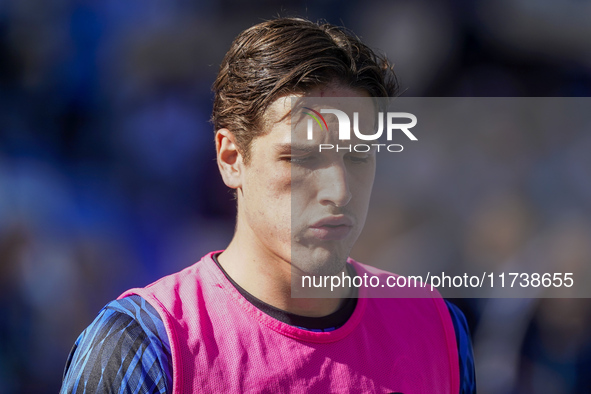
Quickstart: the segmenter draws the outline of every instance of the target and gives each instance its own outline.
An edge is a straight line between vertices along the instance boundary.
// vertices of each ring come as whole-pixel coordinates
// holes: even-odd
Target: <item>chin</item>
[[[314,248],[313,250],[307,249],[297,252],[292,252],[292,266],[298,269],[305,275],[338,275],[342,271],[346,264],[348,252],[342,251],[329,250],[325,248]]]

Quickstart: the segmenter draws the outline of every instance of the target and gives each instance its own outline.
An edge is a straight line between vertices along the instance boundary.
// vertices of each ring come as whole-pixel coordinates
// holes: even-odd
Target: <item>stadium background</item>
[[[231,195],[221,183],[214,160],[213,133],[209,119],[212,97],[210,89],[222,57],[234,36],[246,27],[277,15],[297,15],[346,25],[373,47],[385,52],[394,63],[405,96],[590,96],[591,88],[591,1],[521,0],[316,1],[60,0],[5,0],[0,2],[0,393],[57,393],[66,357],[77,335],[89,324],[103,305],[127,288],[145,284],[196,261],[203,253],[226,246],[233,230],[234,208]],[[447,168],[471,172],[474,181],[493,180],[496,189],[468,187],[455,192],[457,207],[452,215],[437,197],[447,192],[444,181],[436,180],[428,157],[412,194],[398,190],[394,200],[376,198],[372,204],[387,204],[399,214],[380,224],[391,236],[381,245],[363,243],[356,249],[360,259],[370,263],[379,249],[415,262],[427,258],[456,259],[467,266],[479,261],[520,259],[535,243],[537,253],[572,266],[591,264],[591,131],[546,128],[527,141],[504,133],[487,135],[484,141],[457,138],[453,145],[472,155],[434,154]],[[467,316],[473,333],[480,393],[591,393],[591,300],[499,300],[457,299]],[[507,164],[499,168],[477,160],[487,156]]]

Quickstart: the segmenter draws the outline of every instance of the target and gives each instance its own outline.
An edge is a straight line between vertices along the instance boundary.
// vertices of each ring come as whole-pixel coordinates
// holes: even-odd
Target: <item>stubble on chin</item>
[[[340,274],[345,267],[347,259],[347,253],[332,252],[323,248],[319,248],[311,249],[297,246],[292,249],[292,272],[301,275],[323,276],[327,275],[331,276]]]

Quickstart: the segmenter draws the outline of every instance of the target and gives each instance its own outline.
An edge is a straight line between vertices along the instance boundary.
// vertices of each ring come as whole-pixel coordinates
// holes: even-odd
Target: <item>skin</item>
[[[282,310],[305,316],[325,316],[337,310],[349,290],[343,289],[337,298],[292,298],[292,277],[302,274],[340,275],[345,269],[347,257],[365,222],[375,171],[375,152],[357,153],[345,151],[324,153],[317,153],[319,143],[339,144],[336,134],[315,132],[312,142],[305,139],[305,119],[297,120],[293,134],[290,113],[292,96],[278,98],[267,110],[264,115],[267,132],[252,142],[250,163],[245,164],[230,129],[219,129],[216,134],[217,161],[224,183],[237,191],[237,227],[231,243],[219,257],[219,262],[230,276],[244,289],[259,299]],[[311,90],[306,96],[317,97],[368,97],[365,92],[337,85]],[[338,130],[336,120],[327,115],[328,130]],[[322,220],[335,221],[323,225]]]

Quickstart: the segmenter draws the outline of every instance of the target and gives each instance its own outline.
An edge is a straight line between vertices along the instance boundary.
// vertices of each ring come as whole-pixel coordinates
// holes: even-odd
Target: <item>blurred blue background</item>
[[[67,355],[78,334],[90,323],[102,306],[128,288],[140,286],[195,262],[206,252],[226,246],[232,234],[235,211],[232,196],[220,180],[214,160],[213,130],[209,120],[212,101],[211,87],[220,62],[234,37],[243,29],[274,16],[300,16],[346,26],[393,61],[405,96],[590,96],[591,87],[591,2],[587,0],[476,0],[318,1],[60,0],[0,0],[0,393],[57,393]],[[517,181],[493,198],[467,191],[452,194],[458,210],[471,200],[463,214],[447,216],[424,199],[399,200],[395,217],[382,223],[392,236],[387,243],[411,246],[418,257],[444,236],[457,246],[429,250],[446,258],[457,258],[466,264],[484,259],[508,259],[531,247],[532,229],[552,211],[549,244],[579,265],[591,263],[589,215],[591,196],[590,130],[567,133],[557,127],[555,136],[512,143],[508,154],[523,178],[536,179],[537,188],[524,193]],[[456,300],[466,313],[474,335],[480,393],[591,393],[591,302],[587,300],[462,300]],[[479,159],[481,152],[504,154],[493,134],[482,141],[453,140]],[[434,152],[434,156],[452,168],[471,164],[470,157]],[[445,184],[429,178],[426,171],[421,190],[430,198],[444,192]],[[494,167],[481,162],[477,169],[483,177],[500,175]],[[360,245],[359,256],[370,258],[378,245]],[[426,225],[438,222],[439,232]]]

